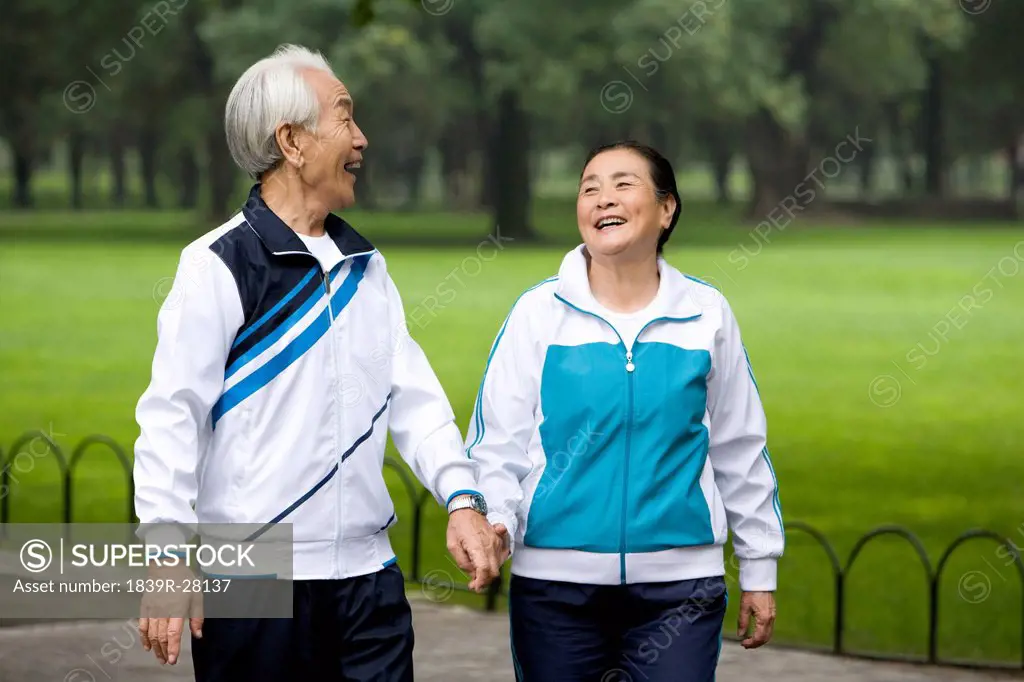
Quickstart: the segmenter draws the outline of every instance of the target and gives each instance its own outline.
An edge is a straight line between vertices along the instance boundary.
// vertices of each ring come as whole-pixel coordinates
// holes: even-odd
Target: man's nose
[[[353,140],[353,147],[361,151],[368,147],[368,140],[359,127],[353,121],[353,125],[355,128],[355,134]]]

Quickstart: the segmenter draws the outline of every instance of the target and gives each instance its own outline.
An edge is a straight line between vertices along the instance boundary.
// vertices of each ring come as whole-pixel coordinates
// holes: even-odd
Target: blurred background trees
[[[5,204],[23,208],[44,206],[185,208],[223,219],[237,205],[248,182],[232,165],[223,137],[223,105],[231,85],[244,68],[282,43],[295,42],[323,51],[355,96],[357,119],[371,141],[359,195],[363,206],[410,210],[430,205],[489,213],[505,234],[529,238],[532,198],[555,190],[551,177],[572,178],[587,147],[625,136],[651,141],[685,171],[707,174],[706,185],[719,203],[741,202],[748,217],[761,220],[849,134],[873,140],[841,174],[844,211],[956,217],[1018,217],[1024,185],[1024,45],[1016,34],[1024,23],[1024,3],[1001,0],[699,0],[691,4],[662,0],[523,0],[509,4],[487,0],[247,0],[112,0],[84,5],[66,0],[7,0],[0,38],[5,64],[0,81],[0,164]],[[44,176],[65,173],[60,192],[48,191]]]

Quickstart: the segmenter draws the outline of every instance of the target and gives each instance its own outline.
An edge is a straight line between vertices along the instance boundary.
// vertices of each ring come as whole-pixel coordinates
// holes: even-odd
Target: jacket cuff
[[[768,557],[755,559],[739,559],[739,580],[741,592],[769,592],[777,590],[777,558]]]
[[[465,463],[451,464],[442,469],[438,474],[435,480],[435,495],[439,502],[446,507],[454,495],[477,492],[477,483],[473,463],[467,459]]]
[[[173,549],[187,543],[195,533],[195,529],[189,524],[180,524],[163,522],[140,524],[136,533],[145,545],[161,547],[161,553],[165,553],[164,547]]]

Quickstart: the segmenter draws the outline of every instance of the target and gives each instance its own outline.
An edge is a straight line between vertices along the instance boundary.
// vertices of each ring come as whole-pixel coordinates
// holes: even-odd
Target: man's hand
[[[459,568],[472,576],[468,587],[473,591],[482,592],[488,584],[498,577],[501,564],[507,556],[505,552],[507,532],[502,524],[492,527],[483,515],[473,509],[459,509],[450,514],[447,535],[447,547]]]
[[[765,644],[771,639],[776,615],[774,592],[743,592],[740,600],[737,635],[741,638],[750,633],[750,625],[754,626],[754,631],[752,636],[744,638],[741,645],[747,649],[757,648]]]
[[[149,589],[143,596],[138,627],[144,650],[152,650],[161,664],[176,664],[180,655],[181,639],[185,620],[189,620],[190,633],[200,639],[202,635],[201,630],[203,622],[201,592],[184,592],[186,582],[194,578],[194,574],[186,567],[180,565],[172,567],[150,566],[148,579],[163,581],[164,589]]]

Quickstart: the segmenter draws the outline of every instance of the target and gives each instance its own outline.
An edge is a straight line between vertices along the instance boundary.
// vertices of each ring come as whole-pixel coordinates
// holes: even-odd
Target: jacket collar
[[[686,319],[700,316],[703,308],[694,297],[695,285],[676,269],[667,263],[663,257],[659,255],[657,261],[660,277],[659,289],[650,307],[650,319],[665,318]],[[600,305],[594,297],[590,287],[587,271],[587,259],[585,245],[581,244],[565,256],[560,267],[556,295],[571,305],[586,312],[597,314]]]
[[[309,254],[309,250],[295,232],[274,213],[263,200],[260,191],[261,183],[256,183],[251,189],[242,210],[244,217],[252,229],[264,244],[274,255],[299,254]],[[375,251],[373,245],[344,220],[330,212],[324,222],[326,233],[330,236],[344,256]]]

